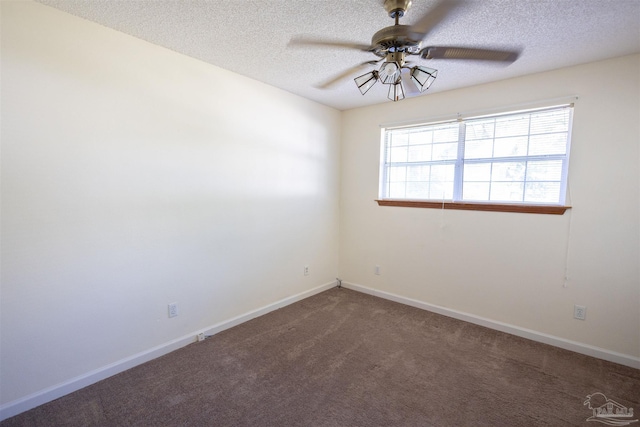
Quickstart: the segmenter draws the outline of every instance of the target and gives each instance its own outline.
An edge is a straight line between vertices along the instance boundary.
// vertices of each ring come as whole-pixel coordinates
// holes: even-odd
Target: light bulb
[[[383,84],[395,84],[399,78],[401,70],[399,64],[396,62],[386,62],[382,64],[379,73],[379,78]]]

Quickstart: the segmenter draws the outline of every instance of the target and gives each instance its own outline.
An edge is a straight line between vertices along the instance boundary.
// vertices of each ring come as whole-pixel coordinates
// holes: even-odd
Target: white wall
[[[2,217],[0,405],[6,404],[215,324],[333,281],[337,275],[340,112],[36,3],[2,1],[2,170]],[[178,302],[179,317],[168,319],[167,303]],[[310,276],[303,276],[303,265],[310,265]]]
[[[347,111],[343,114],[340,249],[340,275],[344,281],[438,306],[637,358],[640,354],[640,210],[640,124],[640,55],[634,55],[510,80]],[[380,124],[435,117],[469,111],[479,111],[561,97],[579,95],[575,106],[569,177],[571,209],[562,216],[389,207],[377,207],[380,137]],[[573,304],[587,305],[586,321],[573,320]],[[374,265],[380,265],[381,275],[374,275]],[[565,287],[565,266],[569,277]],[[443,62],[441,74],[447,72]]]

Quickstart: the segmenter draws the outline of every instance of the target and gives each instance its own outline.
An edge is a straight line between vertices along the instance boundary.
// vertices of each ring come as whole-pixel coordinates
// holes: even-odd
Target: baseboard
[[[387,292],[374,289],[358,284],[342,281],[342,286],[346,288],[425,310],[496,330],[575,352],[638,369],[640,369],[640,358],[620,353],[578,342],[501,322],[428,303]]]
[[[114,375],[159,357],[197,341],[197,334],[202,333],[213,335],[222,331],[319,293],[336,286],[337,282],[333,281],[286,298],[260,308],[181,337],[108,365],[89,372],[57,385],[42,390],[27,396],[8,403],[0,407],[0,421],[4,420],[83,388]]]
[[[327,290],[338,285],[336,281],[332,281],[319,286],[307,291],[286,298],[259,309],[254,310],[252,311],[198,331],[194,333],[193,337],[200,333],[205,333],[205,335],[214,335],[220,332],[250,320],[281,308]]]

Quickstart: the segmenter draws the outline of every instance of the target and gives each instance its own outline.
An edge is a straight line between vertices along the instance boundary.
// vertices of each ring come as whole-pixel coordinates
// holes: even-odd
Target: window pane
[[[457,149],[458,145],[456,141],[456,143],[449,143],[433,144],[433,160],[455,160],[457,156]]]
[[[523,201],[523,193],[524,187],[523,182],[493,182],[491,185],[490,196],[490,200],[498,202],[501,201],[510,202],[519,201]]]
[[[453,182],[454,179],[455,167],[452,163],[448,165],[435,165],[431,167],[431,174],[430,179],[433,181],[449,181]]]
[[[429,182],[408,182],[406,190],[406,197],[416,199],[428,199],[429,195]]]
[[[453,196],[455,165],[435,165],[431,167],[430,184],[429,198],[434,199],[452,199]]]
[[[527,163],[526,181],[561,181],[562,175],[562,160],[553,160],[551,161],[531,161]]]
[[[466,124],[466,133],[465,138],[467,142],[474,140],[487,139],[493,139],[494,135],[495,125],[495,119],[489,119],[487,120],[475,120]]]
[[[502,117],[496,119],[496,124],[495,137],[519,136],[528,135],[529,131],[529,114],[525,115]]]
[[[421,131],[417,132],[411,132],[409,139],[409,145],[417,145],[432,144],[432,139],[433,133],[430,131]]]
[[[536,135],[530,137],[529,156],[537,155],[566,154],[568,133],[557,133],[555,134]]]
[[[560,200],[560,182],[527,182],[525,186],[525,195],[524,200],[525,202],[548,203],[558,203]]]
[[[492,175],[491,177],[492,181],[524,181],[525,172],[526,166],[526,162],[497,162],[493,164],[492,171]]]
[[[430,189],[429,198],[439,200],[452,200],[453,196],[453,182],[438,182],[432,181],[430,184]]]
[[[433,143],[446,142],[458,142],[458,123],[453,125],[449,125],[445,127],[436,128],[433,133]]]
[[[465,181],[463,185],[463,200],[472,201],[485,201],[489,200],[490,182],[467,182]]]
[[[389,186],[389,193],[388,197],[393,198],[405,198],[405,184],[406,183],[403,182],[399,183],[390,183]]]
[[[408,157],[408,147],[404,146],[405,147],[394,147],[390,149],[390,160],[392,163],[401,162],[406,162]]]
[[[431,145],[417,145],[408,147],[408,162],[415,162],[426,161],[431,160]]]
[[[562,132],[566,132],[569,124],[569,109],[562,109],[560,110],[541,112],[532,114],[530,135]]]
[[[478,163],[474,164],[465,164],[464,169],[464,182],[473,181],[490,181],[491,177],[491,163]]]
[[[525,156],[527,155],[527,136],[521,136],[519,137],[512,137],[496,139],[494,145],[494,157],[502,157]]]
[[[458,141],[459,123],[448,123],[416,129],[389,130],[386,137],[387,145],[386,175],[387,184],[385,188],[387,192],[383,197],[398,198],[431,199],[453,198],[455,163],[458,153]]]
[[[404,182],[406,179],[406,167],[402,166],[400,167],[393,167],[389,168],[389,181],[392,182]]]
[[[405,132],[395,132],[391,134],[390,142],[392,147],[402,146],[406,146],[408,142],[408,134]]]
[[[429,181],[429,174],[430,166],[409,166],[405,169],[407,169],[407,174],[406,181]]]
[[[485,140],[469,141],[467,140],[465,144],[465,153],[464,155],[466,159],[485,158],[491,158],[493,154],[493,139],[483,139]]]

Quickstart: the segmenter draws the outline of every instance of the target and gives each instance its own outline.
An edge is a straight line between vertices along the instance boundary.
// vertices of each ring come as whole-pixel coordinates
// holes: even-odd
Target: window
[[[572,104],[550,108],[463,119],[449,122],[383,129],[380,195],[381,200],[400,200],[487,204],[551,205],[564,206],[565,199],[572,115]]]

